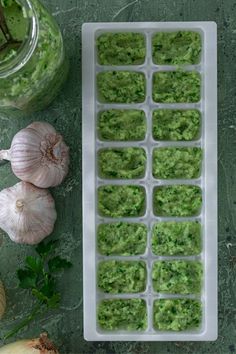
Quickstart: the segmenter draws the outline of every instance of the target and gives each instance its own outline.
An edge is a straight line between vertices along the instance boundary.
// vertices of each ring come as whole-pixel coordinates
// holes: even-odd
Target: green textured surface
[[[192,147],[188,148],[184,147],[179,148],[177,147],[171,147],[165,148],[157,148],[153,150],[153,176],[158,179],[172,179],[176,178],[181,179],[191,179],[200,177],[201,172],[202,156],[202,149],[197,147]]]
[[[98,173],[101,178],[115,179],[131,179],[140,178],[144,177],[145,173],[146,165],[146,159],[147,159],[145,150],[143,148],[131,147],[127,147],[125,148],[114,148],[100,149],[98,153]]]
[[[171,330],[175,331],[188,330],[194,328],[199,328],[201,324],[202,311],[201,304],[198,300],[188,299],[159,299],[154,302],[153,319],[153,323],[155,328],[161,330]]]
[[[170,256],[179,255],[184,256],[197,255],[201,253],[202,248],[201,225],[199,222],[191,221],[180,222],[172,221],[167,222],[165,221],[159,222],[154,223],[152,230],[152,251],[155,255],[164,256]]]
[[[104,223],[100,224],[97,230],[97,246],[98,252],[102,255],[117,255],[121,256],[140,255],[144,253],[146,249],[147,243],[147,227],[145,224],[139,223],[115,222],[117,223]]]
[[[198,72],[194,71],[166,71],[161,71],[153,73],[153,88],[152,94],[154,102],[163,103],[194,103],[200,101],[201,80],[201,76]]]
[[[183,295],[190,294],[200,294],[202,287],[202,272],[203,270],[201,261],[196,261],[174,260],[169,261],[165,260],[166,261],[160,261],[154,262],[152,270],[152,285],[155,292],[166,294],[179,294]]]
[[[129,261],[109,260],[100,262],[98,267],[97,274],[97,283],[100,290],[105,293],[116,294],[124,294],[137,293],[145,291],[146,285],[147,274],[146,273],[146,266],[145,262],[135,261]]]
[[[71,66],[68,82],[56,101],[45,111],[29,116],[13,118],[8,114],[2,114],[0,118],[0,147],[8,148],[14,133],[36,119],[44,119],[50,122],[62,132],[71,148],[71,167],[69,176],[63,185],[53,190],[59,216],[53,237],[60,237],[63,256],[67,256],[74,262],[74,268],[59,282],[63,293],[63,299],[60,311],[48,315],[23,332],[17,338],[38,335],[40,331],[47,330],[51,336],[58,344],[62,354],[205,354],[228,354],[236,352],[236,244],[235,240],[236,226],[236,190],[235,186],[236,164],[236,125],[235,121],[236,111],[236,73],[235,69],[236,53],[236,29],[235,25],[236,13],[236,4],[234,0],[177,0],[85,0],[43,0],[55,16],[62,29]],[[83,340],[82,277],[81,174],[81,62],[81,26],[83,22],[96,21],[197,21],[201,20],[216,21],[218,25],[219,111],[219,271],[219,333],[218,340],[214,342],[156,342],[150,343],[108,342],[89,343]],[[23,261],[24,255],[32,253],[32,247],[14,245],[1,231],[1,249],[0,266],[1,276],[7,288],[8,311],[4,320],[1,324],[0,334],[4,333],[2,328],[10,327],[14,322],[28,313],[31,302],[30,297],[25,295],[24,291],[17,289],[15,270]],[[0,168],[0,185],[1,189],[14,184],[18,180],[12,175],[9,164]]]
[[[130,331],[144,330],[147,326],[147,313],[146,302],[142,299],[113,299],[105,300],[101,301],[98,307],[98,319],[100,326],[104,330],[108,330],[113,331],[122,329]]]

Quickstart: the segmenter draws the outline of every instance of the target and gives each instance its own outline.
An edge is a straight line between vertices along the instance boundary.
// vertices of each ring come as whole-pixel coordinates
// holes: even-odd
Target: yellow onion
[[[30,353],[37,354],[59,354],[59,353],[53,343],[48,339],[47,334],[44,333],[39,336],[41,337],[36,339],[22,340],[3,346],[0,350],[0,354],[32,354]]]

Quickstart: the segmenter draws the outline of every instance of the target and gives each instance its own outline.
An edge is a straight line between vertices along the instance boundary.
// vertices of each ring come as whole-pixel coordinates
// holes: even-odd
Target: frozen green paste
[[[143,254],[146,250],[147,234],[147,229],[146,225],[141,223],[137,223],[117,222],[118,223],[100,224],[97,231],[97,244],[99,253],[103,255],[115,255],[126,256]]]
[[[101,328],[105,330],[125,330],[129,331],[136,330],[138,331],[146,329],[147,325],[147,313],[146,304],[144,300],[140,299],[132,298],[134,299],[110,299],[101,301],[98,307],[98,322]]]
[[[175,147],[163,148],[162,147],[153,150],[153,177],[161,179],[189,179],[198,178],[201,172],[202,154],[202,149],[197,147],[183,147],[179,148]]]
[[[113,109],[101,112],[100,112],[99,116],[98,125],[98,134],[100,140],[111,141],[137,141],[145,139],[146,131],[146,120],[144,111],[140,110],[120,110]]]
[[[200,132],[201,116],[199,110],[182,110],[160,109],[153,112],[153,137],[155,140],[178,141],[186,141],[195,140],[200,137]]]
[[[126,179],[139,178],[143,177],[145,173],[146,161],[146,153],[143,148],[131,147],[125,148],[109,148],[100,150],[98,154],[98,164],[99,174],[101,178],[115,178]]]
[[[98,273],[98,286],[103,292],[108,293],[116,294],[127,293],[134,293],[143,292],[146,287],[146,266],[144,262],[138,261],[126,261],[111,260],[107,261],[99,262]]]
[[[140,33],[124,32],[118,33],[105,33],[99,36],[97,40],[97,50],[98,60],[99,64],[104,65],[135,65],[144,63],[146,52],[145,43],[145,39],[144,35]]]
[[[200,63],[201,49],[201,37],[198,32],[188,31],[178,31],[176,32],[159,32],[154,35],[152,41],[152,47],[153,63],[161,65],[170,65],[187,64],[191,65]]]
[[[146,198],[145,194],[145,190],[143,187],[132,185],[106,185],[98,188],[98,208],[100,216],[115,217],[129,217],[140,216],[145,213],[145,202]]]
[[[9,108],[13,107],[28,112],[30,112],[41,109],[48,105],[56,95],[59,89],[66,78],[68,69],[68,63],[65,56],[62,37],[58,26],[53,18],[41,4],[36,0],[31,0],[32,5],[38,20],[38,36],[36,46],[30,58],[25,65],[14,73],[0,79],[0,107]],[[15,0],[0,0],[4,6],[4,15],[10,31],[16,43],[6,45],[4,50],[0,50],[0,68],[7,63],[10,65],[12,59],[16,59],[19,53],[23,51],[28,36],[31,18],[32,14],[28,11]],[[5,44],[1,30],[0,30],[0,46]]]
[[[191,299],[159,299],[154,302],[154,306],[153,313],[154,311],[153,320],[153,324],[155,329],[160,330],[181,331],[185,330],[196,329],[200,327],[202,318],[202,307],[200,301]]]
[[[172,294],[198,294],[201,292],[202,282],[202,276],[203,270],[202,263],[198,261],[192,261],[175,260],[171,261],[158,261],[154,263],[152,271],[152,275],[153,287],[156,292]]]
[[[154,191],[153,201],[154,207],[154,214],[162,216],[177,216],[181,217],[194,216],[199,214],[201,209],[202,203],[202,195],[200,187],[193,185],[174,185],[170,186],[155,187]]]
[[[154,225],[152,231],[152,252],[157,255],[162,256],[186,256],[197,255],[201,253],[202,246],[201,239],[201,226],[199,222],[193,222],[189,221],[185,222],[176,222],[173,221],[169,222],[159,222]]]
[[[145,78],[144,74],[140,72],[126,71],[105,71],[97,74],[97,83],[98,97],[100,102],[115,103],[137,103],[145,101]]]
[[[153,74],[153,101],[161,103],[192,103],[200,101],[201,78],[199,73],[195,71],[190,72],[184,71],[164,71],[162,72],[157,72]]]

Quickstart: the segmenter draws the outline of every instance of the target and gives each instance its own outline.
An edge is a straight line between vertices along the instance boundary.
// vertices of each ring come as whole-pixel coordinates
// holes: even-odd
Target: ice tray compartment
[[[104,300],[141,299],[145,301],[147,312],[147,328],[123,330],[119,329],[112,331],[101,328],[96,318],[96,330],[99,336],[93,335],[93,339],[102,340],[186,340],[204,340],[205,330],[209,327],[206,310],[206,296],[209,292],[209,285],[206,289],[206,270],[212,260],[207,258],[209,254],[209,248],[206,244],[206,232],[210,230],[206,223],[206,157],[205,153],[206,149],[206,128],[206,78],[206,39],[208,30],[203,23],[199,24],[160,24],[156,26],[150,23],[145,25],[135,24],[96,25],[90,31],[94,45],[97,37],[106,32],[113,33],[129,32],[143,34],[145,39],[146,54],[144,63],[132,65],[101,65],[97,59],[97,48],[93,52],[94,67],[93,71],[94,91],[94,115],[95,143],[94,147],[95,159],[95,185],[96,203],[98,207],[97,191],[108,186],[128,186],[132,185],[144,188],[146,197],[145,202],[145,212],[135,215],[116,215],[112,216],[100,214],[98,208],[95,215],[96,225],[94,236],[97,244],[97,228],[103,224],[124,223],[141,223],[147,226],[147,235],[145,251],[141,254],[105,254],[100,252],[96,244],[95,261],[96,274],[94,279],[96,290],[96,311],[92,313],[98,313],[99,304]],[[154,102],[153,97],[153,78],[156,73],[166,72],[164,73],[177,72],[177,65],[157,64],[153,61],[152,50],[152,40],[154,35],[159,32],[170,32],[179,30],[194,31],[201,37],[202,49],[199,62],[192,64],[181,64],[181,69],[188,74],[195,71],[200,79],[200,97],[192,102]],[[172,260],[180,262],[202,264],[203,277],[200,293],[193,291],[187,294],[158,292],[153,288],[152,270],[155,263],[164,261],[168,262]],[[164,255],[153,252],[152,245],[154,225],[160,222],[197,222],[201,225],[198,237],[199,243],[196,247],[197,251],[192,254],[178,254]],[[99,265],[107,261],[116,262],[144,262],[147,271],[145,289],[132,293],[126,291],[115,294],[104,292],[99,289],[97,280]],[[145,97],[143,102],[102,102],[97,91],[97,75],[101,76],[103,72],[122,72],[141,73],[145,79]],[[202,149],[203,157],[199,165],[199,173],[195,173],[192,177],[180,178],[176,175],[171,178],[165,178],[153,175],[153,153],[159,148],[180,148]],[[202,318],[199,318],[198,329],[188,329],[184,328],[179,332],[169,332],[170,328],[158,328],[154,322],[155,302],[162,299],[181,300],[178,304],[180,310],[185,300],[193,300],[202,304]],[[154,192],[158,189],[170,186],[185,185],[191,187],[195,186],[201,190],[201,205],[198,210],[190,215],[163,215],[156,213],[153,203]],[[113,110],[141,110],[145,115],[146,131],[139,140],[131,140],[114,139],[114,134],[110,133],[110,138],[104,140],[98,128],[101,115]],[[126,149],[125,148],[144,149],[146,157],[145,173],[134,177],[125,178],[121,175],[112,177],[99,173],[99,155],[101,151],[112,149]],[[199,112],[194,117],[194,134],[189,133],[190,139],[181,139],[161,138],[153,136],[153,124],[155,111],[172,110],[179,112]],[[213,39],[215,30],[209,24],[210,31]],[[213,221],[214,231],[216,226]],[[105,125],[105,118],[102,123]],[[210,334],[211,338],[215,336]]]

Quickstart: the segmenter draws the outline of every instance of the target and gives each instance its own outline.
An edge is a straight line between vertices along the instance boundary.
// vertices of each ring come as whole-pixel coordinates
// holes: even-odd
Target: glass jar
[[[0,22],[0,109],[16,108],[25,112],[31,112],[45,108],[55,97],[67,76],[68,70],[68,62],[65,55],[62,36],[59,28],[55,20],[38,0],[0,0],[0,9],[4,15],[5,21]],[[7,25],[7,32],[3,22]]]

